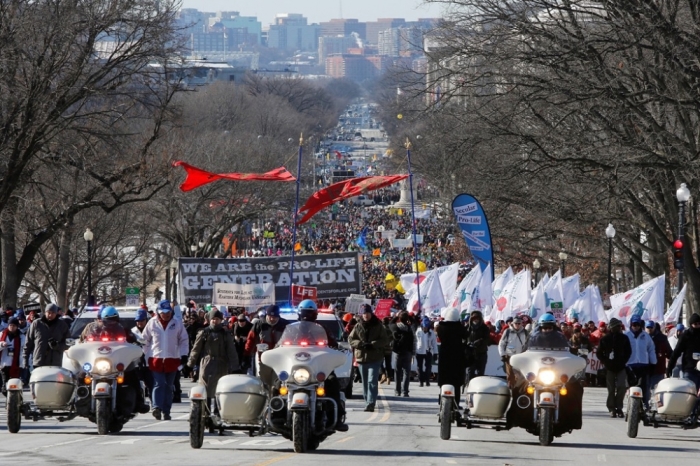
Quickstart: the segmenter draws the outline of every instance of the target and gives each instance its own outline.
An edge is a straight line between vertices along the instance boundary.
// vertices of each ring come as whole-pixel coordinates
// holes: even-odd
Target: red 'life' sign
[[[391,310],[393,303],[393,299],[382,299],[377,302],[375,309],[375,316],[380,319],[391,316]]]
[[[308,286],[292,285],[292,303],[295,307],[302,301],[306,299],[317,300],[317,288]]]

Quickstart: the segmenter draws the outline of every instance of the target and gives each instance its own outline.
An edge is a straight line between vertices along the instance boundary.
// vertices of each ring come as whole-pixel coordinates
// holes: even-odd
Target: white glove
[[[4,341],[0,341],[0,348],[3,348],[7,346],[7,343]]]

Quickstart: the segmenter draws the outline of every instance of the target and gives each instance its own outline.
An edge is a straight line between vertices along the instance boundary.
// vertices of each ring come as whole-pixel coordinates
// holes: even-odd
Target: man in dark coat
[[[349,335],[348,340],[354,351],[355,358],[359,365],[363,388],[363,395],[366,405],[365,411],[374,412],[378,391],[378,383],[385,347],[390,343],[382,322],[374,314],[370,305],[366,304],[362,308],[362,316],[360,321]]]
[[[459,309],[449,309],[444,316],[445,320],[439,322],[435,329],[438,338],[440,342],[439,349],[437,382],[439,386],[446,385],[453,385],[457,393],[461,393],[461,387],[465,384],[466,362],[465,350],[466,348],[466,329],[460,321]]]
[[[400,397],[403,389],[403,397],[409,397],[409,388],[411,372],[411,364],[415,348],[415,336],[412,329],[410,317],[406,311],[402,311],[398,316],[396,321],[390,325],[393,335],[393,345],[392,349],[393,355],[392,365],[394,366],[395,374],[395,395]]]
[[[33,357],[33,367],[52,366],[61,366],[64,351],[68,349],[66,339],[70,337],[69,327],[64,320],[58,319],[58,306],[52,303],[47,306],[43,315],[38,319],[33,322],[27,334],[24,357],[25,367],[29,367],[28,361],[30,353]]]
[[[198,333],[195,343],[189,355],[188,366],[200,365],[199,376],[199,383],[204,385],[207,389],[207,404],[211,406],[211,399],[215,397],[216,386],[220,378],[224,376],[239,370],[239,361],[232,335],[228,330],[222,326],[223,314],[217,310],[211,310],[208,315],[209,325]],[[215,404],[213,413],[217,414],[218,408]]]
[[[693,313],[690,319],[690,328],[683,332],[674,350],[666,370],[666,376],[670,377],[678,359],[682,356],[681,363],[684,376],[694,382],[697,389],[700,389],[700,373],[697,369],[698,360],[696,359],[696,355],[700,354],[700,315]]]
[[[629,339],[622,331],[622,322],[613,317],[608,325],[609,332],[601,338],[597,356],[606,369],[606,381],[608,393],[606,405],[610,413],[611,417],[625,417],[622,409],[625,396],[627,379],[626,370],[627,363],[632,353],[631,345]]]
[[[490,343],[490,330],[484,322],[481,311],[476,310],[471,312],[469,322],[466,328],[467,338],[467,344],[471,346],[473,354],[473,361],[468,367],[468,375],[470,380],[476,377],[484,375],[487,362],[488,352],[488,347]]]

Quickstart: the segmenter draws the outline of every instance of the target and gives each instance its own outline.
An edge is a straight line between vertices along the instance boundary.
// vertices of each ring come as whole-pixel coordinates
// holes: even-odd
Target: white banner
[[[213,300],[211,304],[220,305],[244,307],[260,307],[266,305],[275,304],[275,285],[272,281],[267,283],[253,284],[217,283],[214,284]]]
[[[487,308],[493,305],[492,278],[492,273],[491,264],[489,263],[481,275],[480,284],[472,296],[472,309],[484,311]]]
[[[574,303],[573,305],[566,309],[566,314],[567,320],[571,321],[575,318],[578,322],[585,323],[594,319],[594,311],[595,313],[593,302],[593,287],[596,285],[590,285],[580,294],[578,299]]]
[[[396,249],[403,249],[412,247],[413,244],[411,239],[403,239],[395,238],[391,243],[392,247]]]
[[[622,321],[625,326],[629,329],[629,322],[632,316],[638,316],[645,320],[653,319],[659,314],[663,320],[664,302],[665,274],[644,283],[638,287],[632,290],[611,296],[610,299],[612,309],[607,312],[608,319],[615,317]]]
[[[686,292],[687,284],[685,284],[681,290],[677,295],[672,304],[668,312],[664,316],[664,324],[674,323],[678,323],[685,298]]]

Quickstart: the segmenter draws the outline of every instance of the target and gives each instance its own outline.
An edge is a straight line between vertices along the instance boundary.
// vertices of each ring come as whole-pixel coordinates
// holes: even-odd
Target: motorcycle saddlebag
[[[659,414],[664,416],[679,417],[688,417],[691,413],[696,401],[696,393],[695,384],[691,381],[687,379],[677,378],[668,378],[660,381],[654,391],[654,400]]]
[[[67,407],[72,401],[76,387],[76,381],[70,371],[58,366],[45,366],[36,368],[31,372],[30,384],[33,401],[38,408],[45,409],[54,409]]]
[[[219,379],[216,388],[216,399],[219,406],[221,419],[226,422],[237,424],[259,424],[266,408],[267,400],[267,393],[262,382],[258,378],[247,375],[228,375]]]
[[[477,418],[494,419],[502,419],[509,404],[511,396],[510,390],[505,380],[495,377],[481,376],[471,380],[466,390],[466,402],[470,416]]]

